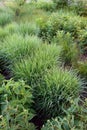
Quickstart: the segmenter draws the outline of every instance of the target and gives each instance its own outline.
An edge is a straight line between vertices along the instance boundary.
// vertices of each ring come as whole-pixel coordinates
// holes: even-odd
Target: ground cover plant
[[[0,28],[0,40],[4,40],[2,39],[5,38],[8,34],[9,33],[7,29],[6,31],[5,27],[4,30],[1,26]]]
[[[56,7],[56,4],[52,1],[48,1],[48,2],[41,0],[38,2],[37,3],[37,8],[38,8],[48,11],[54,11]]]
[[[74,40],[69,32],[65,33],[64,31],[58,31],[56,35],[57,36],[53,38],[52,43],[53,44],[60,45],[62,48],[61,53],[61,57],[60,55],[62,62],[64,62],[65,65],[73,65],[77,63],[78,56],[79,54],[79,50],[77,49],[77,45],[74,41]]]
[[[0,26],[4,26],[6,24],[11,22],[14,18],[14,12],[11,10],[7,8],[2,9],[4,8],[0,8]]]
[[[76,97],[78,97],[83,85],[82,84],[77,76],[71,71],[70,72],[66,70],[64,70],[62,68],[58,69],[54,69],[47,74],[45,76],[43,80],[44,81],[42,81],[38,83],[38,87],[36,88],[34,93],[35,99],[35,105],[34,105],[38,114],[40,118],[41,116],[46,119],[49,119],[53,117],[53,118],[57,116],[63,115],[64,113],[63,114],[63,109],[66,109],[67,110],[70,104],[71,98],[72,100]]]
[[[15,34],[19,33],[23,35],[23,36],[28,35],[38,35],[39,31],[39,27],[35,25],[37,24],[33,23],[26,22],[24,23],[19,23],[21,24],[13,23],[9,24],[5,27],[5,31],[6,30],[10,33],[12,34],[17,33]],[[4,35],[4,34],[3,33],[3,35]]]
[[[5,41],[1,43],[1,50],[7,54],[8,56],[9,54],[10,59],[15,60],[19,58],[21,61],[21,57],[22,58],[28,55],[29,56],[34,54],[32,53],[36,53],[35,52],[41,45],[43,43],[41,39],[36,36],[30,36],[26,35],[24,38],[22,35],[18,34],[15,34],[7,36],[5,40],[3,40]]]
[[[38,20],[38,23],[40,27],[40,34],[38,34],[44,38],[50,38],[47,40],[52,40],[50,39],[54,36],[56,36],[56,32],[59,30],[63,30],[66,32],[64,33],[69,32],[70,32],[73,37],[76,38],[78,37],[78,31],[79,31],[86,28],[87,24],[86,25],[87,21],[83,18],[83,21],[82,18],[80,16],[76,15],[75,14],[71,12],[72,13],[66,12],[68,11],[64,12],[63,10],[59,10],[61,11],[53,13],[52,14],[49,18],[49,19],[44,22],[44,19],[42,19]]]
[[[12,80],[8,80],[10,81],[4,81],[4,82],[0,88],[0,105],[2,117],[1,115],[0,120],[0,129],[2,129],[7,130],[5,129],[11,130],[9,129],[16,130],[20,129],[25,130],[23,129],[28,130],[34,130],[34,126],[33,125],[28,123],[28,121],[32,119],[33,115],[31,108],[30,108],[32,100],[32,96],[31,91],[29,86],[25,85],[26,84],[22,81],[15,82]]]
[[[53,0],[56,5],[56,8],[60,8],[66,6],[68,6],[68,0]],[[72,1],[73,0],[71,0],[71,1]]]
[[[79,0],[75,1],[76,0],[72,1],[70,8],[75,10],[76,13],[82,16],[87,16],[87,1],[85,0]]]
[[[87,130],[87,10],[87,4],[86,0],[39,0],[30,0],[32,1],[24,0],[12,0],[14,1],[6,0],[1,0],[0,3],[0,130],[64,130]]]
[[[60,130],[58,129],[63,130],[70,130],[68,129],[76,130],[80,130],[78,129],[83,130],[87,129],[87,124],[86,126],[87,122],[87,115],[86,117],[87,111],[85,111],[87,107],[87,101],[84,102],[83,106],[79,106],[79,99],[74,99],[76,100],[72,101],[72,105],[71,106],[67,111],[66,115],[63,119],[63,117],[58,117],[54,119],[50,120],[52,121],[48,120],[48,122],[44,125],[46,126],[43,126],[42,130],[49,130],[51,129],[56,130]],[[85,105],[85,109],[84,107]]]
[[[36,54],[29,56],[31,57],[27,56],[23,59],[20,60],[22,61],[17,61],[14,65],[14,66],[12,70],[14,75],[16,79],[21,78],[25,79],[28,82],[34,86],[37,86],[37,84],[39,81],[40,79],[41,81],[41,76],[42,78],[44,74],[47,73],[48,70],[52,68],[52,67],[57,65],[60,64],[58,61],[60,53],[61,48],[54,45],[43,45],[34,53]]]

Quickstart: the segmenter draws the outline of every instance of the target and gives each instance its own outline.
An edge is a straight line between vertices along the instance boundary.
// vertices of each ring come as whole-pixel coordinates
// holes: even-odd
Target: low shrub
[[[7,8],[5,9],[3,9],[0,13],[0,26],[3,26],[11,22],[14,18],[14,12],[11,10]]]
[[[37,24],[33,23],[26,22],[24,23],[19,23],[21,24],[13,23],[9,24],[5,27],[6,31],[7,29],[10,34],[14,33],[24,35],[22,36],[29,35],[38,35],[39,31],[39,28],[35,25]]]
[[[38,117],[42,119],[43,120],[45,120],[59,116],[64,114],[64,113],[63,109],[67,110],[70,106],[70,101],[79,96],[79,94],[82,88],[82,84],[80,80],[76,75],[76,74],[71,71],[64,70],[61,68],[57,69],[53,69],[46,74],[41,82],[38,82],[38,86],[39,87],[35,88],[34,92],[33,96],[34,94],[34,107],[37,113]]]
[[[1,15],[0,13],[0,24],[1,26],[6,24],[10,22],[11,22],[12,18],[10,14],[6,13],[2,13]]]
[[[82,106],[79,106],[78,99],[76,99],[75,99],[73,104],[72,102],[72,106],[68,109],[70,110],[67,110],[67,115],[64,117],[58,117],[54,119],[50,120],[48,120],[46,124],[45,124],[41,130],[51,130],[49,129],[56,130],[70,130],[68,129],[72,130],[70,129],[75,130],[86,130],[87,128],[87,115],[86,117],[87,113],[86,108],[87,108],[87,104],[86,100]]]
[[[87,61],[79,61],[76,67],[78,71],[82,78],[85,78],[87,81]]]
[[[14,61],[19,59],[19,60],[26,56],[30,56],[34,54],[37,49],[41,46],[42,42],[42,40],[36,36],[27,36],[24,38],[23,36],[15,34],[8,36],[4,41],[1,46],[1,51],[2,49],[4,53],[5,51],[5,54],[9,55],[11,61]]]
[[[24,39],[24,37],[20,35],[14,34],[15,35],[11,35],[7,37],[6,38],[0,45],[0,50],[1,48],[0,55],[0,65],[1,73],[2,73],[8,78],[12,76],[11,69],[12,69],[12,65],[16,62],[19,61],[25,57],[33,57],[33,56],[36,52],[37,49],[38,51],[38,47],[39,49],[42,43],[42,40],[40,39],[36,36],[26,36]]]
[[[87,51],[87,28],[83,30],[80,30],[78,33],[78,43],[81,49],[83,54],[85,54]]]
[[[37,22],[40,28],[40,31],[39,36],[42,37],[44,38],[42,39],[48,39],[46,40],[51,41],[54,36],[56,36],[57,31],[60,30],[64,30],[66,34],[67,32],[71,33],[71,35],[75,38],[73,39],[77,39],[78,37],[78,31],[86,28],[87,24],[87,22],[79,16],[75,15],[75,13],[70,13],[69,11],[69,13],[65,11],[64,13],[61,9],[59,12],[52,13],[49,18],[45,21],[44,19],[38,19]]]
[[[25,130],[35,130],[34,126],[30,123],[29,122],[33,117],[34,116],[32,112],[33,112],[31,108],[32,98],[31,88],[24,83],[24,81],[21,81],[21,80],[17,82],[14,82],[12,79],[8,81],[4,81],[3,85],[2,86],[1,88],[0,86],[0,103],[1,107],[0,124],[0,129],[3,130],[1,129],[8,130],[6,129],[10,130],[13,129],[11,130],[16,130],[20,129]]]
[[[5,30],[6,30],[10,33],[8,34],[18,33],[18,32],[17,28],[18,24],[14,22],[10,23],[5,26]]]
[[[19,6],[23,5],[26,1],[27,0],[18,0],[20,1],[16,0],[15,1]]]
[[[37,2],[31,2],[33,3],[29,2],[31,3],[27,3],[20,7],[18,11],[18,17],[16,17],[16,21],[19,23],[21,23],[22,20],[22,23],[30,22],[31,23],[35,23],[36,19],[42,17],[48,17],[48,16],[50,12],[45,11],[41,9],[37,9],[37,4],[36,6]],[[14,7],[16,8],[18,7]],[[14,9],[16,10],[18,9]]]
[[[54,66],[58,65],[59,61],[58,62],[61,50],[61,48],[56,46],[57,45],[51,45],[43,44],[35,53],[35,54],[30,57],[29,56],[22,59],[18,62],[15,63],[13,67],[13,73],[15,78],[17,79],[21,79],[21,78],[28,82],[28,84],[32,85],[33,87],[37,85],[38,82],[40,82],[44,74],[48,72],[47,71],[53,67]]]
[[[53,1],[48,2],[42,1],[38,1],[36,5],[38,6],[36,7],[44,10],[47,11],[54,11],[56,6],[55,3],[51,2]]]
[[[70,8],[74,10],[75,12],[76,10],[76,13],[82,16],[87,16],[87,1],[85,0],[73,0],[75,1],[71,3]]]
[[[9,35],[8,29],[7,31],[5,28],[1,28],[0,26],[0,41],[4,41],[2,40],[8,35]]]
[[[23,7],[26,1],[27,0],[14,0],[12,1],[5,1],[5,5],[14,11],[14,12],[16,16],[20,16],[21,10]]]
[[[68,6],[68,0],[53,0],[53,1],[56,5],[57,10],[58,8],[62,8],[66,6]]]
[[[18,31],[20,34],[27,35],[25,34],[30,35],[38,35],[39,31],[39,28],[35,25],[37,24],[31,23],[25,22],[27,23],[21,23],[21,24],[17,26],[17,30],[15,31]]]
[[[76,64],[76,63],[78,59],[78,51],[76,43],[74,43],[73,38],[72,38],[70,33],[67,32],[66,34],[64,31],[58,31],[57,34],[56,38],[55,36],[52,42],[52,44],[55,44],[56,42],[56,45],[60,45],[62,48],[61,54],[61,58],[65,65],[71,65]]]

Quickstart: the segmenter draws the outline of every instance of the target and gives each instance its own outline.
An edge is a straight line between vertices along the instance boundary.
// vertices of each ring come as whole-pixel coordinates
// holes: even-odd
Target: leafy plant
[[[40,39],[36,36],[26,36],[24,39],[24,37],[20,35],[14,34],[15,35],[11,35],[7,37],[4,41],[4,42],[1,43],[0,48],[1,49],[0,56],[0,66],[1,72],[5,75],[7,79],[10,77],[12,77],[12,67],[14,63],[21,61],[21,59],[26,58],[24,57],[29,58],[34,57],[34,56],[36,52],[36,49],[37,51],[40,47],[42,43],[42,40]]]
[[[27,35],[38,35],[39,31],[39,28],[35,25],[37,24],[31,23],[25,22],[27,23],[21,23],[20,25],[16,26],[16,28],[15,33],[17,30],[20,34]]]
[[[2,86],[1,88],[0,86],[0,104],[2,109],[0,118],[1,118],[0,121],[0,129],[9,130],[19,130],[17,129],[26,130],[31,130],[32,128],[32,130],[36,129],[32,126],[33,125],[29,123],[29,119],[30,121],[33,117],[32,111],[33,112],[31,109],[32,97],[31,88],[24,83],[24,81],[21,81],[21,80],[17,82],[15,82],[11,79],[12,80],[6,81],[4,82]]]
[[[54,68],[46,74],[41,82],[38,82],[38,85],[36,89],[35,87],[34,94],[34,107],[38,115],[41,119],[45,120],[49,119],[53,117],[53,118],[64,114],[64,113],[63,109],[67,110],[70,106],[70,101],[79,96],[79,94],[82,88],[82,84],[80,79],[76,76],[76,74],[71,71],[63,70],[62,68],[56,69]]]
[[[48,2],[43,1],[39,1],[36,3],[37,7],[38,8],[48,11],[54,11],[55,10],[55,6],[56,6],[52,1]]]
[[[53,0],[54,3],[56,3],[56,8],[60,8],[66,6],[68,6],[68,0]]]
[[[34,54],[37,49],[41,46],[42,42],[42,40],[36,36],[27,36],[24,38],[23,36],[15,34],[8,36],[4,41],[1,46],[1,50],[7,54],[12,62],[13,61],[20,59],[19,60],[22,58],[26,56],[30,56]]]
[[[6,28],[1,28],[0,26],[0,41],[4,41],[3,40],[8,34],[9,33],[8,30],[4,29]]]
[[[32,24],[27,22],[25,23],[19,23],[21,24],[14,23],[8,24],[5,28],[9,33],[10,34],[14,34],[15,33],[19,35],[20,34],[24,36],[29,35],[38,35],[39,31],[39,28],[35,25],[37,24],[32,23]]]
[[[79,106],[78,101],[78,99],[75,99],[71,106],[71,109],[70,107],[68,111],[67,109],[67,115],[64,117],[58,117],[54,119],[50,120],[52,121],[48,120],[44,127],[40,130],[52,130],[50,129],[55,130],[86,130],[87,128],[87,118],[86,113],[87,115],[86,107],[87,109],[87,104],[85,101],[84,104],[81,106]],[[71,114],[70,112],[71,110]]]
[[[71,65],[76,64],[78,57],[78,51],[76,43],[74,43],[73,38],[72,38],[70,33],[67,32],[66,34],[64,31],[58,31],[57,34],[56,38],[55,36],[52,42],[52,44],[56,44],[55,43],[58,45],[62,46],[61,57],[61,58],[66,65]]]
[[[87,79],[87,68],[86,70],[87,66],[87,61],[78,61],[78,63],[76,67],[82,78],[83,78]]]
[[[39,28],[35,25],[37,24],[33,23],[25,22],[26,23],[21,23],[19,24],[15,23],[11,23],[6,26],[5,29],[11,34],[15,34],[13,33],[24,35],[22,36],[31,35],[38,35],[39,31]]]
[[[26,1],[27,0],[18,0],[20,1],[16,0],[15,1],[19,6],[23,5]]]
[[[35,54],[31,56],[32,57],[27,56],[23,59],[22,59],[18,62],[14,63],[13,68],[12,70],[15,78],[17,79],[21,79],[21,78],[28,82],[29,84],[33,86],[37,86],[37,84],[40,80],[41,81],[42,78],[45,73],[47,73],[48,70],[55,66],[59,64],[59,58],[61,50],[61,48],[56,46],[57,45],[51,45],[43,44],[35,53]]]
[[[87,51],[87,39],[86,41],[87,37],[87,28],[83,29],[85,30],[80,30],[78,33],[78,43],[81,49],[83,54],[85,54]]]
[[[10,7],[15,13],[16,16],[19,16],[21,14],[21,10],[23,7],[26,1],[27,0],[16,0],[12,1],[12,3]]]
[[[6,25],[6,24],[11,22],[14,18],[14,12],[11,10],[7,8],[6,9],[2,9],[2,11],[0,11],[0,24],[1,26]]]
[[[70,8],[76,11],[76,13],[82,16],[87,16],[87,4],[86,0],[74,0],[72,3]]]
[[[71,33],[71,36],[73,36],[75,40],[78,38],[78,31],[86,28],[86,22],[83,18],[83,21],[81,17],[80,19],[80,16],[75,15],[75,13],[70,13],[69,11],[69,13],[65,11],[64,13],[61,9],[59,12],[52,13],[48,19],[47,21],[46,19],[45,23],[43,19],[39,19],[38,22],[39,28],[40,26],[40,31],[39,36],[43,38],[44,39],[48,39],[46,40],[51,41],[54,36],[56,36],[56,34],[58,30],[63,30],[66,34],[67,32]]]
[[[6,30],[9,32],[9,36],[11,34],[18,33],[17,26],[18,28],[18,24],[15,22],[11,22],[13,23],[10,23],[5,26],[5,30]]]

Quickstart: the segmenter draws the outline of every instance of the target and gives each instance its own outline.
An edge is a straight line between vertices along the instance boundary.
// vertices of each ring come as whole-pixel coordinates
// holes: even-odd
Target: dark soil
[[[34,125],[35,125],[37,130],[41,130],[41,128],[43,124],[43,122],[39,117],[35,116],[30,122],[34,123]]]

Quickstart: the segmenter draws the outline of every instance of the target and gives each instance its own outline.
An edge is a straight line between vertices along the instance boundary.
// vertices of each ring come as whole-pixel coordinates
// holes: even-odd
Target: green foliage
[[[18,82],[14,82],[11,78],[11,80],[7,81],[4,82],[2,86],[1,88],[0,86],[0,102],[1,108],[2,112],[1,110],[0,123],[0,129],[3,130],[1,129],[8,130],[6,129],[11,130],[19,130],[17,129],[26,130],[34,130],[36,129],[32,126],[33,125],[29,123],[29,120],[31,120],[33,116],[32,112],[33,112],[31,108],[32,98],[31,88],[24,83],[24,81],[19,80]]]
[[[64,30],[66,34],[66,32],[72,33],[71,34],[74,38],[75,40],[78,36],[78,31],[83,29],[86,28],[87,24],[87,23],[84,19],[80,18],[81,17],[74,14],[76,13],[70,13],[69,11],[69,13],[65,11],[64,13],[61,9],[59,12],[53,13],[51,15],[46,21],[43,19],[38,19],[38,21],[37,21],[40,27],[40,31],[39,36],[43,37],[43,39],[47,39],[47,40],[51,41],[54,36],[56,36],[57,31],[60,30]]]
[[[20,6],[24,4],[26,0],[15,0],[16,3]]]
[[[44,40],[48,40],[50,43],[54,37],[55,38],[58,34],[56,33],[59,31],[64,31],[65,35],[66,33],[70,33],[71,35],[71,40],[73,36],[73,41],[78,43],[79,46],[81,50],[85,52],[86,48],[85,50],[86,43],[87,39],[86,41],[87,35],[87,21],[83,18],[82,18],[74,13],[70,13],[66,12],[64,13],[61,9],[61,11],[55,13],[51,13],[53,14],[47,19],[38,19],[37,22],[40,28],[39,36],[43,38]],[[75,47],[75,43],[74,45],[71,45],[73,49],[71,50],[73,53],[74,48],[76,51]],[[61,42],[60,44],[62,44]]]
[[[36,5],[38,6],[36,7],[44,10],[47,11],[54,11],[55,10],[55,6],[56,6],[52,1],[48,2],[42,1],[38,1]]]
[[[10,6],[10,8],[14,11],[16,16],[20,16],[21,13],[21,10],[23,7],[26,1],[26,0],[14,0],[14,1],[12,1],[12,3],[10,2],[11,4],[8,4],[8,6]],[[9,3],[9,2],[8,3]]]
[[[80,30],[78,33],[78,43],[81,49],[82,49],[82,53],[86,53],[87,51],[87,28],[83,30]]]
[[[44,127],[40,130],[52,130],[50,129],[55,130],[86,130],[87,128],[87,115],[86,117],[87,113],[87,109],[86,111],[87,107],[87,102],[83,102],[85,103],[81,106],[79,106],[78,99],[76,99],[72,102],[72,106],[67,110],[67,115],[64,117],[60,117],[50,120],[52,121],[48,120]]]
[[[53,0],[54,3],[56,3],[56,8],[63,8],[64,6],[68,6],[68,0]]]
[[[76,13],[82,16],[87,16],[87,1],[85,0],[74,0],[74,3],[73,1],[70,8],[76,11]]]
[[[4,77],[0,72],[0,88],[2,84],[4,79]]]
[[[8,55],[11,61],[15,61],[15,60],[19,59],[19,60],[26,56],[30,56],[34,54],[35,53],[35,49],[36,50],[41,46],[42,42],[42,40],[36,36],[28,36],[24,37],[20,35],[14,34],[9,36],[4,40],[4,41],[1,46],[1,50],[4,52],[5,52],[6,55]]]
[[[66,34],[64,31],[59,31],[58,30],[57,35],[58,36],[54,37],[53,41],[53,45],[55,43],[58,45],[62,46],[61,57],[61,58],[66,65],[71,65],[76,63],[78,59],[78,50],[75,43],[74,44],[73,39],[70,34],[70,33],[67,32]]]
[[[74,99],[79,97],[83,98],[87,92],[83,92],[87,89],[82,90],[84,86],[81,79],[71,70],[69,70],[71,66],[77,71],[81,78],[85,78],[85,82],[87,79],[87,65],[86,61],[77,61],[81,58],[78,55],[80,48],[86,55],[87,51],[87,22],[86,18],[81,17],[80,15],[86,15],[87,13],[85,12],[86,8],[82,8],[87,6],[82,4],[76,1],[76,3],[69,0],[55,0],[47,2],[43,2],[41,1],[37,2],[25,3],[25,0],[14,0],[16,1],[5,2],[5,6],[0,7],[0,27],[0,45],[0,109],[0,130],[35,130],[35,128],[31,121],[34,116],[34,111],[36,112],[35,119],[35,124],[37,124],[39,118],[43,123],[48,119],[53,119],[43,126],[42,130],[79,130],[86,130],[87,128],[86,123],[87,125],[87,105]],[[8,80],[4,80],[4,76],[7,79],[13,76],[13,79]],[[60,63],[64,63],[62,68]],[[61,8],[61,10],[55,10]],[[52,11],[57,11],[53,13]],[[28,85],[24,84],[27,83]]]
[[[35,55],[36,51],[37,50],[39,49],[42,43],[42,40],[40,39],[36,36],[26,36],[24,39],[24,37],[20,35],[14,34],[15,35],[11,35],[7,37],[4,41],[4,43],[3,41],[0,45],[1,52],[0,50],[0,69],[2,73],[6,76],[11,77],[12,75],[11,71],[12,69],[12,65],[16,62],[17,62],[26,57],[26,58],[33,57]]]
[[[8,34],[9,33],[8,30],[4,29],[6,28],[1,28],[0,26],[0,41],[4,39]]]
[[[11,22],[14,18],[14,12],[11,10],[7,8],[3,9],[0,9],[0,24],[1,26],[6,25],[6,24]]]
[[[38,86],[39,87],[35,88],[34,93],[34,100],[35,102],[34,107],[36,111],[40,118],[45,119],[45,120],[54,117],[61,115],[65,114],[64,113],[63,109],[67,110],[68,109],[70,105],[70,101],[77,97],[78,97],[82,87],[82,84],[80,80],[76,75],[74,72],[70,71],[64,70],[61,68],[57,69],[53,69],[50,71],[44,76],[43,81],[39,82],[38,81]]]
[[[20,59],[22,60],[14,64],[13,69],[13,73],[16,79],[20,79],[21,78],[28,82],[30,85],[35,86],[36,86],[39,81],[41,81],[42,78],[45,73],[54,66],[58,64],[59,60],[58,62],[59,59],[61,48],[56,46],[57,45],[50,45],[44,44],[34,53],[36,54],[27,57],[27,55],[24,59]]]
[[[35,25],[37,24],[33,23],[26,22],[24,23],[19,23],[21,24],[13,23],[9,24],[5,27],[5,31],[6,29],[10,34],[17,33],[15,34],[20,34],[24,36],[27,35],[38,35],[39,31],[39,28]]]
[[[9,14],[7,13],[4,13],[0,14],[0,25],[4,25],[10,22],[11,22],[12,18],[13,17]]]
[[[82,78],[85,78],[87,81],[87,61],[79,61],[76,67]]]
[[[14,33],[18,33],[17,26],[18,28],[18,24],[14,22],[8,24],[4,27],[5,29],[6,30],[9,32],[9,35]]]
[[[31,23],[26,22],[26,23],[23,24],[22,22],[18,27],[16,25],[17,29],[16,32],[17,30],[20,34],[27,35],[25,34],[32,35],[37,35],[39,32],[39,28],[35,25],[37,24]]]
[[[16,20],[18,23],[22,23],[20,22],[25,23],[26,22],[35,23],[36,19],[39,18],[44,17],[42,18],[47,17],[48,17],[50,12],[47,12],[42,9],[37,9],[37,3],[35,2],[30,3],[28,4],[29,3],[25,4],[19,8],[19,13],[17,18],[16,16]],[[15,8],[18,8],[16,6],[16,4],[13,10],[17,10]]]

